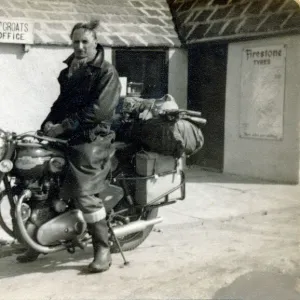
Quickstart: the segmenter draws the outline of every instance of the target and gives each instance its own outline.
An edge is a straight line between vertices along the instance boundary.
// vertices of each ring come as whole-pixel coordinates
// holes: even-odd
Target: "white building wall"
[[[24,52],[23,46],[14,44],[0,44],[0,64],[2,72],[0,72],[0,110],[1,114],[0,123],[0,128],[9,131],[14,131],[19,133],[38,129],[41,123],[47,115],[53,102],[55,101],[59,93],[59,85],[57,79],[60,71],[66,66],[63,62],[72,52],[71,47],[45,46],[32,46],[28,52]],[[105,47],[105,59],[111,61],[112,50]]]
[[[297,183],[299,179],[299,130],[300,76],[300,36],[293,36],[289,37],[275,38],[229,44],[228,55],[227,79],[226,96],[225,125],[224,172],[283,182]],[[244,138],[240,138],[239,133],[240,99],[241,95],[240,86],[242,55],[242,51],[244,47],[255,47],[271,45],[280,45],[287,44],[286,67],[286,74],[285,93],[283,123],[283,140],[278,141],[262,139]]]

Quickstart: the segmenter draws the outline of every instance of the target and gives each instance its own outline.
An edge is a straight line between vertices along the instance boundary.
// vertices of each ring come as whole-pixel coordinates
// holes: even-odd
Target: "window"
[[[141,87],[141,93],[136,95],[145,98],[160,98],[168,92],[168,74],[167,51],[161,50],[125,50],[115,50],[115,65],[120,77],[127,77],[127,86],[130,86],[129,82],[138,87]],[[130,92],[129,88],[126,92]]]

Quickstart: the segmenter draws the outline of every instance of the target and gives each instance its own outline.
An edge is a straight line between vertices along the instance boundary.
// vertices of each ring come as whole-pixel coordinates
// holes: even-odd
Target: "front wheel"
[[[9,212],[11,208],[9,203],[7,194],[5,190],[4,190],[0,192],[0,225],[2,228],[6,233],[8,235],[13,238],[15,238],[15,235],[13,229],[13,223],[9,214]],[[5,215],[6,212],[6,217]],[[7,221],[9,220],[10,222]]]
[[[144,242],[151,232],[154,226],[154,225],[148,227],[142,231],[136,233],[130,234],[118,239],[120,243],[123,252],[124,251],[128,251],[132,250],[136,248]],[[144,220],[150,220],[156,218],[158,214],[158,208],[154,208],[146,213],[145,214],[142,218]],[[120,252],[118,247],[114,240],[112,247],[111,245],[111,251],[112,253],[116,253]]]

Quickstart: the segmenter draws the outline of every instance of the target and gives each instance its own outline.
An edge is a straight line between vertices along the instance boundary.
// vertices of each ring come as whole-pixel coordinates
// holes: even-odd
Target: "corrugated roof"
[[[120,47],[153,46],[180,47],[181,45],[175,30],[168,4],[165,0],[56,0],[26,1],[16,0],[0,0],[0,18],[6,18],[29,19],[35,22],[34,44],[49,44],[70,45],[69,33],[76,22],[88,21],[92,19],[98,19],[101,23],[98,36],[99,42],[106,46]]]
[[[181,42],[188,44],[229,39],[238,39],[246,37],[253,37],[277,35],[281,34],[300,33],[300,9],[295,0],[220,0],[168,0],[178,31]]]

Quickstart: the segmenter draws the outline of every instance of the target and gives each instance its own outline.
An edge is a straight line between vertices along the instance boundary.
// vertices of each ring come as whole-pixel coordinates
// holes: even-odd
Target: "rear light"
[[[7,149],[7,137],[5,132],[1,130],[0,131],[0,162],[3,159],[6,153]]]

